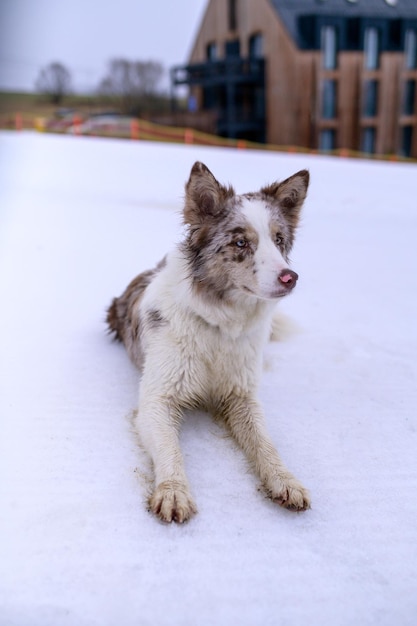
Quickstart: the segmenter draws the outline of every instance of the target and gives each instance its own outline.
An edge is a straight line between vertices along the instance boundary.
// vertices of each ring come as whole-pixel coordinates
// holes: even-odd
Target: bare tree
[[[112,59],[109,64],[107,73],[99,85],[99,92],[104,95],[112,97],[119,101],[121,109],[126,113],[140,113],[145,109],[152,105],[152,101],[161,96],[159,89],[160,83],[164,75],[164,69],[161,63],[154,61],[132,61],[120,59]]]
[[[133,63],[132,64],[132,69],[137,85],[138,90],[141,95],[146,96],[156,95],[158,92],[158,87],[163,77],[164,73],[163,67],[159,62],[151,61],[142,62],[138,61]]]
[[[71,75],[68,69],[62,64],[58,62],[53,62],[44,68],[42,68],[36,80],[35,85],[36,91],[45,95],[55,104],[59,104],[62,100],[64,96],[71,92]]]

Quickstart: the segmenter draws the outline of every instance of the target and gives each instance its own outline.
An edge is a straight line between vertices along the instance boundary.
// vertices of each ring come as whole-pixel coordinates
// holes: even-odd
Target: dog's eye
[[[277,234],[276,237],[275,241],[278,246],[282,245],[284,241],[283,237],[279,234]]]
[[[242,248],[246,247],[247,243],[245,239],[240,239],[236,241],[235,244],[237,247]]]

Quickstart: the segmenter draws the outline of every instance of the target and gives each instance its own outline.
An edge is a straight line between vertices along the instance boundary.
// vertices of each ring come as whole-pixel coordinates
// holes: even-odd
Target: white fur
[[[260,478],[267,495],[286,508],[299,511],[310,507],[309,493],[286,469],[266,431],[264,417],[256,397],[264,346],[271,332],[276,335],[277,325],[273,315],[276,299],[291,293],[298,276],[286,265],[309,182],[309,174],[305,169],[284,180],[261,188],[259,192],[237,196],[232,187],[222,187],[204,164],[197,162],[193,165],[187,184],[183,215],[187,230],[183,242],[153,270],[143,272],[132,281],[121,296],[113,299],[106,315],[110,330],[124,343],[131,358],[143,373],[140,384],[139,408],[135,422],[137,432],[153,463],[155,483],[149,502],[150,509],[165,522],[188,520],[196,510],[185,473],[179,442],[179,430],[183,409],[198,407],[211,412],[215,418],[223,421],[245,453]]]
[[[225,303],[213,303],[193,290],[186,259],[179,248],[168,255],[166,263],[147,288],[140,303],[140,316],[143,320],[149,310],[157,310],[164,321],[155,327],[145,327],[141,337],[145,358],[143,374],[140,384],[139,405],[136,427],[142,443],[152,459],[155,473],[155,489],[150,499],[150,507],[162,520],[184,522],[197,510],[190,492],[179,444],[179,430],[182,408],[201,407],[210,411],[217,417],[223,419],[255,468],[269,496],[287,508],[301,510],[309,507],[308,493],[284,466],[266,432],[262,411],[256,399],[256,392],[261,371],[262,351],[270,332],[278,288],[277,276],[287,265],[279,250],[271,239],[267,211],[259,200],[243,202],[242,213],[258,234],[259,241],[254,260],[258,278],[253,294],[238,288]]]
[[[279,249],[272,240],[270,234],[270,214],[261,200],[253,201],[245,200],[242,207],[242,213],[255,228],[259,236],[259,245],[256,251],[255,257],[258,280],[258,288],[256,295],[261,298],[272,298],[277,297],[280,293],[279,282],[278,284],[277,277],[281,271],[287,268],[287,263],[283,257]]]

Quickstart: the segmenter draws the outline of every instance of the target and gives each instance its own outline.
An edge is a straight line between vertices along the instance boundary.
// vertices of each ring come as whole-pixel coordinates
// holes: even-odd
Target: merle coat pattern
[[[291,292],[298,278],[297,274],[288,268],[288,259],[309,182],[309,173],[303,170],[283,181],[263,187],[259,192],[237,195],[232,188],[221,185],[205,165],[197,162],[193,167],[187,184],[183,216],[187,229],[184,240],[153,269],[143,273],[133,280],[121,296],[114,299],[108,311],[107,320],[111,331],[124,343],[131,358],[141,371],[139,403],[135,426],[141,441],[151,458],[154,471],[154,488],[149,500],[149,508],[163,521],[185,522],[197,511],[188,483],[179,444],[179,429],[184,409],[202,408],[224,423],[246,454],[270,498],[287,509],[301,511],[310,507],[309,493],[285,467],[266,431],[264,417],[256,396],[261,369],[263,348],[270,334],[276,302]]]

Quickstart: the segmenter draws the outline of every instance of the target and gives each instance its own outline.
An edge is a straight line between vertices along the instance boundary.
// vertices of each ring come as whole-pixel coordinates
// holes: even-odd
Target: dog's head
[[[193,166],[186,188],[184,219],[189,228],[183,248],[189,263],[194,288],[208,297],[224,299],[237,290],[261,299],[274,299],[287,295],[295,286],[298,276],[288,266],[288,256],[292,247],[302,205],[306,196],[309,180],[308,170],[302,170],[282,182],[276,182],[262,188],[258,192],[237,195],[232,188],[221,185],[204,164],[197,162]]]

